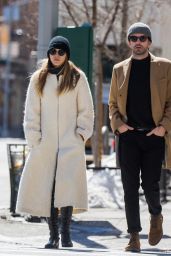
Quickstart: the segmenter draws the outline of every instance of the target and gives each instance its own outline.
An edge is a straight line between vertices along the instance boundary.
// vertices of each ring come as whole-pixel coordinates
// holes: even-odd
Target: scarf
[[[49,73],[57,75],[57,77],[63,73],[64,64],[59,67],[54,67],[50,61],[48,63],[48,71]]]

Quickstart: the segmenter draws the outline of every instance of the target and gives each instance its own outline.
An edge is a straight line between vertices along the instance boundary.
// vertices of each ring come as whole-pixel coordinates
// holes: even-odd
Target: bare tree
[[[84,17],[92,25],[94,32],[94,44],[95,48],[94,59],[94,74],[95,80],[94,78],[95,94],[95,126],[94,133],[92,141],[94,158],[95,164],[97,166],[101,166],[102,144],[102,136],[101,132],[102,122],[102,88],[103,90],[102,84],[103,80],[102,63],[102,55],[105,51],[106,46],[106,42],[111,31],[114,22],[117,16],[120,4],[120,0],[115,1],[111,1],[112,4],[107,4],[108,1],[105,1],[104,6],[99,7],[96,0],[88,1],[82,0],[80,4],[74,4],[70,1],[62,0],[62,2],[66,9],[71,19],[75,26],[78,26],[80,20],[80,16],[83,17],[82,22],[83,24]],[[80,13],[80,15],[76,15],[76,13]],[[104,20],[101,24],[100,20]],[[102,28],[104,22],[105,24]]]

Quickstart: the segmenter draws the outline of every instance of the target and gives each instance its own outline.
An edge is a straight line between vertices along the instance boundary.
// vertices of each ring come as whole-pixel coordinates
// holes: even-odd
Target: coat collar
[[[132,55],[127,59],[125,61],[123,67],[123,71],[125,79],[125,82],[129,82],[126,80],[129,80],[129,76],[130,72],[132,59]],[[157,58],[152,54],[149,52],[150,56],[151,64],[151,71],[153,74],[153,65],[152,63],[156,62]]]
[[[125,60],[124,65],[126,65],[126,66],[130,64],[132,60],[133,56],[132,54],[128,59]],[[149,53],[151,61],[151,62],[156,61],[157,57],[155,56],[150,52]]]
[[[130,68],[131,70],[131,65],[132,55],[131,57],[125,60],[123,67],[123,71],[125,79],[124,83],[127,82],[128,82],[126,78],[129,78]]]

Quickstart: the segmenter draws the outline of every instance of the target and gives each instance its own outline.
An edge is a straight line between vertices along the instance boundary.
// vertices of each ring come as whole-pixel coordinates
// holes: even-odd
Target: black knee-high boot
[[[62,247],[73,247],[73,244],[71,240],[70,230],[71,220],[72,216],[73,208],[72,206],[68,206],[66,207],[62,207],[61,210],[61,239]]]
[[[58,249],[59,247],[59,227],[58,212],[59,214],[58,208],[55,208],[54,205],[54,197],[55,185],[55,181],[54,181],[52,193],[51,204],[51,214],[49,218],[47,218],[47,222],[49,227],[50,235],[48,243],[45,246],[45,248],[50,249]]]
[[[58,209],[56,208],[52,208],[51,210],[51,214],[50,218],[47,218],[47,222],[49,227],[50,235],[48,243],[45,246],[45,248],[50,249],[58,249],[59,247],[59,232],[58,215]]]

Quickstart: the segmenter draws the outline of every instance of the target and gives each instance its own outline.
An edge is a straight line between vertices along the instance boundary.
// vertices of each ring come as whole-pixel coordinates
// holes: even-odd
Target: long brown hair
[[[66,62],[64,64],[62,76],[62,79],[60,85],[57,90],[57,93],[60,94],[74,89],[75,88],[80,77],[80,74],[79,69],[73,62],[66,60]],[[43,91],[48,73],[48,59],[45,59],[42,63],[39,74],[37,84],[37,91],[40,96],[43,96]]]

